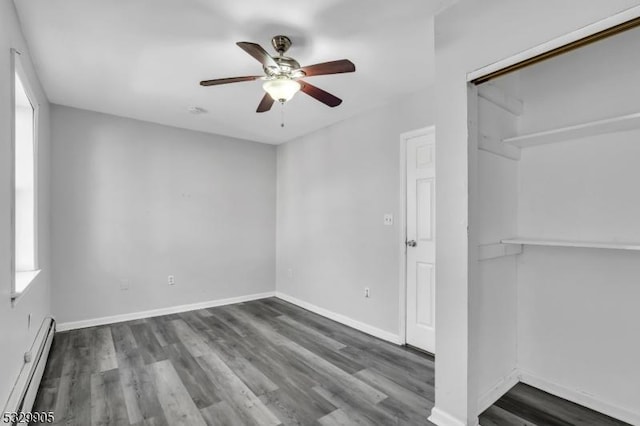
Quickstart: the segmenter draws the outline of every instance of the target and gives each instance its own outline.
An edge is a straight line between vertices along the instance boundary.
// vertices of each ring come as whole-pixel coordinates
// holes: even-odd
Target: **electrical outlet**
[[[175,277],[173,275],[169,275],[168,278],[168,284],[171,285],[175,285]]]
[[[389,226],[393,225],[393,215],[390,213],[386,213],[388,214],[384,214],[384,225]]]
[[[369,287],[365,287],[364,292],[365,298],[370,298],[370,289]]]
[[[287,269],[287,277],[289,278],[293,278],[293,270],[291,269]]]

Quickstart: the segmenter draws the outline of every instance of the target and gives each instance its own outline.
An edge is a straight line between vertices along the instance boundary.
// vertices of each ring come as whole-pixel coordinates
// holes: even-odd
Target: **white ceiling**
[[[316,130],[407,93],[425,88],[433,83],[433,14],[452,2],[448,0],[269,0],[31,0],[15,2],[39,77],[50,101],[54,103],[190,129],[277,144]],[[281,108],[277,103],[269,113],[257,114],[255,110],[263,94],[260,80],[213,87],[200,87],[199,80],[261,74],[261,64],[235,45],[237,41],[259,42],[271,54],[270,38],[277,34],[289,35],[294,43],[288,54],[304,65],[345,58],[355,63],[356,73],[311,77],[309,82],[342,98],[344,102],[336,108],[330,108],[301,93],[284,106],[286,127],[280,128]],[[189,106],[203,107],[208,114],[195,115],[186,111]]]

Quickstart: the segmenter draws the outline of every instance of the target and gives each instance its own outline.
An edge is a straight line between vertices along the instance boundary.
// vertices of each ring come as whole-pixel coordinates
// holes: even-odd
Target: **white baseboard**
[[[460,420],[446,412],[434,406],[431,411],[431,414],[428,418],[429,421],[439,426],[467,426],[466,423]]]
[[[515,367],[512,371],[498,381],[486,392],[478,399],[478,414],[483,412],[492,405],[520,381],[520,371]]]
[[[389,332],[340,314],[325,309],[280,292],[276,292],[275,296],[283,300],[325,317],[360,331],[381,339],[398,345],[403,344],[403,342],[399,335]]]
[[[275,291],[255,294],[190,304],[137,312],[97,318],[71,322],[61,323],[57,325],[57,331],[64,331],[89,327],[115,323],[159,316],[201,309],[238,303],[267,298],[275,296]]]
[[[578,390],[565,387],[526,371],[520,369],[520,381],[524,383],[549,393],[607,415],[625,422],[636,425],[640,425],[640,412],[632,412],[628,410],[597,399]]]

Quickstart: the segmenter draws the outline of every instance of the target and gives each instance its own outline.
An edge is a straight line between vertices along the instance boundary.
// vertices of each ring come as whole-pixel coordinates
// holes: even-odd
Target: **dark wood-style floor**
[[[434,363],[432,357],[410,349],[389,344],[277,299],[262,300],[110,325],[57,333],[33,411],[53,411],[57,424],[85,426],[94,425],[364,425],[430,425],[426,419],[434,401]],[[605,417],[590,417],[593,413],[583,407],[563,414],[563,400],[542,398],[517,387],[482,415],[482,425],[621,425]],[[599,422],[571,423],[571,419],[595,419]]]
[[[433,359],[416,351],[386,343],[277,299],[267,299],[258,301],[78,330],[56,334],[34,410],[41,411],[53,410],[57,423],[68,425],[277,425],[281,424],[320,425],[410,425],[424,424],[434,400]]]
[[[522,383],[518,383],[493,405],[480,416],[480,422],[482,426],[571,426],[632,426],[626,423],[552,395],[540,390]]]

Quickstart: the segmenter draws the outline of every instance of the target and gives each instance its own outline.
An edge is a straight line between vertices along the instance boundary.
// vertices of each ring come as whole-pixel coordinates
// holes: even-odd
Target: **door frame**
[[[407,228],[406,217],[406,205],[407,201],[406,190],[407,186],[406,177],[407,168],[406,161],[406,149],[408,140],[418,136],[433,134],[435,135],[435,124],[429,126],[402,133],[400,139],[400,204],[398,223],[400,231],[399,234],[398,249],[400,254],[399,259],[399,331],[399,340],[401,345],[406,345],[407,341],[406,336],[407,315],[406,270],[407,255],[406,244],[406,232]],[[436,165],[436,174],[437,172],[437,163]]]

